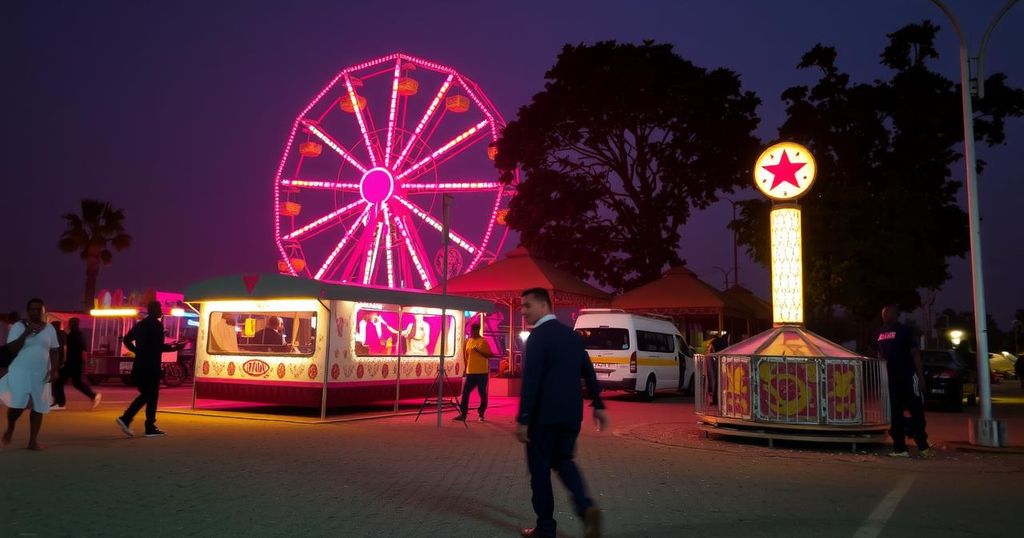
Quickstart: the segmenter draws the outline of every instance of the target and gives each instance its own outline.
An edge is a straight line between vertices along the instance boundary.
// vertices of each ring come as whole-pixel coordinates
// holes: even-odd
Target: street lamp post
[[[964,127],[964,159],[966,167],[966,184],[969,214],[970,243],[975,319],[975,334],[977,341],[978,380],[981,402],[981,415],[976,421],[972,418],[969,438],[972,443],[987,446],[1003,446],[1006,442],[1006,422],[993,419],[992,414],[989,369],[986,314],[982,266],[981,235],[978,202],[975,144],[974,140],[970,60],[966,36],[952,11],[940,0],[931,0],[949,18],[959,39],[963,123]],[[995,26],[1017,0],[1008,0],[993,18],[984,34],[976,57],[978,68],[978,96],[983,98],[983,58],[986,44]]]
[[[733,253],[734,261],[732,273],[733,273],[733,282],[735,286],[739,286],[738,267],[738,234],[734,226],[733,233]],[[723,197],[723,199],[729,202],[732,206],[732,222],[735,223],[736,219],[736,210],[738,202],[729,198]],[[728,288],[728,282],[726,282],[726,288]]]

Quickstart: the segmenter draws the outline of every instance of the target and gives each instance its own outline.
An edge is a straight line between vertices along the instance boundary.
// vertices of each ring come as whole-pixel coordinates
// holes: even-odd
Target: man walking
[[[537,518],[535,527],[522,530],[521,535],[531,537],[555,537],[557,524],[553,517],[554,503],[551,481],[551,470],[557,472],[564,485],[570,490],[575,510],[584,522],[584,537],[591,538],[600,537],[601,513],[588,495],[581,475],[573,460],[576,441],[583,417],[583,402],[580,378],[584,380],[593,401],[593,415],[601,431],[607,427],[607,419],[594,369],[580,337],[570,328],[555,319],[549,294],[544,288],[534,288],[523,291],[521,311],[527,323],[534,327],[526,343],[524,373],[516,431],[517,438],[526,445],[528,465],[531,477],[532,502]]]
[[[156,426],[156,415],[161,373],[161,352],[178,350],[179,345],[164,344],[164,329],[161,320],[162,314],[161,303],[152,300],[147,306],[148,316],[134,325],[123,339],[126,347],[135,354],[131,375],[139,394],[116,422],[123,432],[130,437],[135,436],[129,425],[143,404],[146,408],[145,437],[164,436],[166,434]]]
[[[468,401],[473,389],[477,389],[480,399],[478,410],[478,421],[484,422],[488,401],[487,388],[489,377],[489,364],[488,360],[493,354],[486,339],[482,337],[479,323],[474,323],[471,328],[471,332],[464,345],[465,363],[465,379],[460,406],[460,414],[453,419],[459,421],[466,421],[468,412]]]
[[[890,432],[893,442],[893,450],[889,455],[893,457],[909,457],[905,438],[908,428],[915,440],[920,458],[930,457],[930,452],[925,429],[926,424],[923,408],[923,396],[925,392],[925,381],[921,356],[912,330],[907,326],[899,322],[899,308],[897,304],[888,304],[882,310],[882,325],[877,337],[877,357],[885,361],[888,375],[888,382],[891,416],[891,427]],[[908,424],[903,410],[910,411],[910,420]]]
[[[91,399],[93,410],[101,403],[102,395],[94,392],[88,384],[83,381],[83,360],[85,344],[84,336],[80,328],[80,319],[72,316],[69,320],[69,329],[65,337],[66,347],[65,361],[59,372],[59,377],[53,385],[54,406],[50,409],[64,408],[66,404],[65,384],[69,379],[75,388]]]

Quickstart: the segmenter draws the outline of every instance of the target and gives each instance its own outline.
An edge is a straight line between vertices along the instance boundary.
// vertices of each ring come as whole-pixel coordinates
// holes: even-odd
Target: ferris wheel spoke
[[[294,179],[290,180],[284,179],[279,183],[283,186],[288,186],[307,189],[318,190],[347,191],[345,192],[358,192],[360,184],[353,182],[337,182],[317,180],[301,179]]]
[[[344,78],[350,101],[353,108],[353,112],[356,118],[365,143],[366,149],[369,155],[372,167],[377,167],[377,160],[366,124],[364,120],[361,107],[359,106],[351,78],[347,73]]]
[[[395,285],[394,271],[395,267],[393,252],[391,213],[387,203],[382,204],[384,213],[384,217],[383,221],[386,227],[385,232],[386,271],[387,272],[388,286],[394,289]]]
[[[489,244],[491,236],[493,232],[495,223],[502,200],[503,188],[495,198],[492,208],[491,218],[487,220],[488,223],[482,239],[477,253],[466,268],[467,272],[473,270],[485,254],[484,247]],[[485,253],[489,255],[493,255],[494,253]]]
[[[439,104],[446,94],[451,85],[454,75],[449,75],[438,91],[419,122],[413,133],[396,159],[393,170],[398,170],[404,162],[415,141],[437,109]]]
[[[296,239],[305,234],[312,232],[318,233],[332,226],[342,222],[342,218],[347,214],[352,212],[361,205],[366,204],[365,200],[359,200],[325,215],[298,229],[283,237],[283,239]]]
[[[390,110],[387,130],[385,151],[384,152],[384,165],[386,169],[390,164],[392,144],[395,132],[395,122],[397,106],[398,88],[401,72],[402,58],[397,58],[395,65],[394,74],[392,82],[392,88],[390,104]]]
[[[434,285],[427,270],[427,266],[423,261],[427,259],[422,250],[422,242],[416,234],[415,229],[410,226],[403,215],[394,220],[407,252],[423,283],[426,290],[433,289]]]
[[[443,227],[442,223],[438,221],[417,205],[399,196],[393,197],[407,208],[410,212],[418,217],[440,233],[443,233]],[[471,254],[476,254],[478,249],[467,240],[449,228],[449,239],[456,244]]]
[[[408,195],[425,194],[452,193],[483,192],[493,192],[500,191],[503,187],[502,183],[483,181],[446,181],[438,183],[410,183],[404,184],[402,188]]]
[[[485,119],[475,125],[449,141],[440,148],[436,150],[428,156],[401,172],[395,179],[399,181],[403,181],[413,173],[450,152],[454,149],[460,148],[460,144],[468,140],[473,140],[473,135],[481,131],[489,122]],[[463,144],[462,148],[467,147]]]
[[[364,267],[363,284],[367,285],[371,284],[377,265],[384,225],[383,220],[378,220],[375,229],[373,238],[370,249],[367,253],[367,262]]]
[[[351,164],[363,174],[367,172],[368,168],[362,164],[357,160],[348,152],[339,145],[336,140],[323,130],[321,126],[314,121],[303,118],[302,122],[312,134],[318,138],[345,160]]]
[[[313,279],[320,280],[323,276],[332,266],[340,253],[358,229],[366,224],[371,206],[367,204],[360,216],[353,223],[316,273]]]

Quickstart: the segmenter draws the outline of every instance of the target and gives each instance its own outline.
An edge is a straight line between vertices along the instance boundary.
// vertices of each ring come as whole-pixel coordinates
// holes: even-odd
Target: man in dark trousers
[[[123,339],[126,347],[135,354],[131,376],[140,394],[115,422],[128,437],[135,436],[129,425],[138,411],[144,404],[146,408],[145,437],[164,436],[166,434],[156,426],[156,415],[161,373],[161,352],[178,350],[179,345],[164,344],[164,328],[161,320],[162,314],[161,303],[152,300],[147,306],[148,316],[134,325]]]
[[[58,379],[53,385],[54,405],[63,408],[66,404],[65,384],[69,379],[75,388],[91,399],[94,410],[101,403],[102,395],[93,391],[82,379],[84,350],[85,346],[84,336],[80,328],[80,319],[72,316],[69,320],[69,329],[65,339],[66,343],[66,357],[63,365],[60,370]]]
[[[580,379],[584,380],[592,398],[593,416],[601,431],[607,427],[607,418],[594,369],[580,337],[570,328],[555,319],[549,294],[544,288],[533,288],[523,292],[521,311],[526,321],[533,329],[526,343],[522,389],[516,429],[516,437],[526,445],[528,465],[531,476],[532,502],[537,518],[535,527],[522,530],[522,536],[551,537],[556,536],[556,522],[553,517],[554,503],[550,471],[556,471],[564,485],[570,490],[576,513],[584,521],[584,537],[591,538],[600,536],[601,513],[588,495],[581,475],[573,460],[576,441],[583,417],[583,400]]]
[[[899,308],[897,304],[889,304],[882,309],[882,325],[877,336],[877,348],[878,358],[885,360],[888,376],[888,382],[891,416],[891,427],[890,432],[893,442],[893,450],[889,455],[893,457],[909,457],[905,438],[909,429],[916,443],[919,457],[926,458],[930,456],[923,406],[923,396],[926,390],[921,355],[913,332],[911,328],[899,322]],[[910,411],[909,425],[904,415],[905,410]]]

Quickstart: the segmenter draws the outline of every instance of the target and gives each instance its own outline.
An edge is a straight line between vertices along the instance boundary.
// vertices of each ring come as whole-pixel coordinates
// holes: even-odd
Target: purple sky
[[[733,68],[762,99],[760,137],[772,139],[783,119],[781,90],[814,79],[794,68],[801,54],[820,41],[838,47],[840,66],[862,82],[886,75],[877,61],[888,32],[928,17],[943,28],[937,43],[943,58],[936,68],[958,81],[957,42],[944,16],[927,0],[857,2],[781,1],[664,2],[532,1],[510,2],[91,2],[18,2],[5,4],[0,22],[3,44],[3,205],[7,236],[0,309],[21,309],[28,296],[40,295],[55,309],[77,308],[85,270],[77,256],[59,254],[55,243],[64,226],[58,215],[76,209],[80,197],[96,197],[125,209],[135,244],[100,271],[99,287],[180,290],[190,282],[225,273],[275,270],[276,253],[272,237],[272,179],[295,114],[342,68],[397,51],[450,65],[477,82],[508,120],[543,86],[543,76],[563,44],[603,40],[672,42],[678,53],[701,66]],[[1008,125],[1008,146],[978,151],[990,165],[979,183],[988,309],[1005,329],[1014,309],[1024,307],[1021,278],[1024,255],[1024,231],[1019,214],[1024,193],[1024,121]],[[714,267],[731,268],[730,205],[724,202],[692,217],[680,246],[689,266],[711,285],[722,286],[723,274]],[[1012,85],[1024,87],[1024,5],[1007,14],[989,43],[985,64],[988,72],[1005,71]],[[986,25],[1002,1],[949,1],[976,46]],[[938,296],[937,307],[971,308],[971,280],[967,260],[952,261],[953,277]],[[740,253],[740,282],[767,296],[769,274]]]

